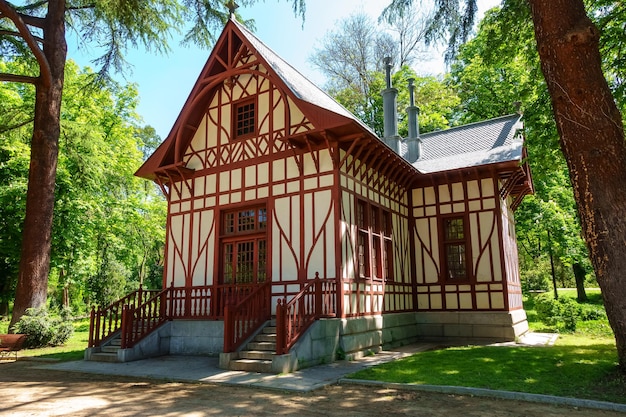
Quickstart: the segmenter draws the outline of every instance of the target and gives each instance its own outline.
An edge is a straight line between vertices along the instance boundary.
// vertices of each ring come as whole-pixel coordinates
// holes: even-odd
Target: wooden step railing
[[[143,303],[146,299],[159,292],[159,290],[145,290],[141,288],[127,295],[121,299],[104,308],[98,308],[92,307],[90,321],[88,347],[93,347],[98,346],[112,336],[116,332],[121,329],[123,312],[124,306],[129,306],[129,308],[135,308]]]
[[[168,299],[172,289],[171,287],[161,291],[137,307],[133,307],[124,305],[121,326],[121,349],[133,347],[138,342],[170,318],[166,313]]]
[[[320,318],[337,316],[337,285],[335,280],[323,280],[319,278],[318,272],[314,280],[306,284],[304,288],[288,302],[279,299],[276,311],[277,343],[276,354],[286,354],[297,341],[300,336],[303,335],[310,325]]]
[[[242,294],[233,294],[233,303],[226,302],[224,310],[224,352],[233,352],[237,350],[243,342],[251,336],[260,326],[271,318],[271,282],[268,281],[250,291],[248,295],[243,298],[239,298]]]

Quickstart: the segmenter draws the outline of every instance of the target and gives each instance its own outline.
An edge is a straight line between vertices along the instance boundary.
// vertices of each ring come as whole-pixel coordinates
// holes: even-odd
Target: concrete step
[[[100,362],[118,362],[117,354],[115,353],[109,353],[102,352],[98,353],[95,353],[91,355],[91,359],[89,360]]]
[[[272,360],[240,359],[229,362],[229,370],[265,373],[271,373]]]
[[[264,326],[262,333],[269,334],[275,334],[277,333],[277,329],[276,326],[266,326],[265,328]]]
[[[276,343],[268,342],[258,342],[252,341],[247,344],[247,350],[269,351],[274,352],[276,351]]]
[[[276,341],[276,334],[271,334],[261,333],[256,336],[253,340],[255,342],[268,342],[275,343]]]
[[[118,351],[122,348],[119,346],[108,345],[106,346],[102,346],[101,348],[101,352],[106,353],[112,353],[117,354],[117,350]]]
[[[251,350],[247,351],[243,351],[239,352],[240,359],[249,359],[262,360],[271,361],[275,353],[274,352],[264,351]]]
[[[109,346],[121,346],[121,338],[116,338],[109,341]]]

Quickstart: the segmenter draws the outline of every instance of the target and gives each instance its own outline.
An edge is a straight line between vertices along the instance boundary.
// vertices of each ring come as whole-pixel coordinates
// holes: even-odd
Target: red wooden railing
[[[92,308],[88,347],[94,347],[99,346],[116,332],[121,330],[122,348],[129,348],[166,321],[176,319],[196,319],[219,320],[224,319],[226,305],[235,304],[252,293],[260,285],[256,284],[242,285],[225,284],[213,286],[179,287],[170,287],[163,290],[137,290],[105,308],[99,309]],[[271,296],[268,289],[266,301],[269,307]],[[239,317],[235,322],[242,326]],[[269,285],[262,285],[269,288]]]
[[[168,296],[172,289],[168,288],[160,292],[137,307],[124,306],[121,327],[121,348],[123,349],[132,347],[151,332],[169,319],[166,310]]]
[[[150,297],[154,294],[159,292],[159,290],[144,290],[140,287],[139,289],[127,295],[121,299],[104,308],[95,309],[95,307],[92,307],[89,333],[88,347],[98,346],[104,341],[121,328],[123,309],[126,305],[131,308],[135,308],[143,303],[146,298]]]
[[[318,319],[324,317],[336,317],[337,311],[337,285],[335,280],[324,280],[320,279],[317,273],[315,279],[307,284],[292,300],[288,302],[279,299],[276,311],[277,343],[276,354],[286,354],[302,334],[307,330],[310,325]]]
[[[269,281],[253,289],[249,289],[249,294],[242,299],[238,298],[238,294],[229,294],[226,296],[224,312],[224,352],[233,352],[263,324],[271,318],[271,284]],[[230,303],[231,299],[234,303]]]

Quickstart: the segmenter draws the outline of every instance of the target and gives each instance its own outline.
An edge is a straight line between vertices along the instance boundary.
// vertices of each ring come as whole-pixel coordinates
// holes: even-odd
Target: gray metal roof
[[[420,159],[412,165],[423,173],[429,173],[511,161],[518,161],[522,159],[523,138],[520,133],[523,126],[520,115],[515,114],[421,135],[422,149]]]
[[[430,173],[517,160],[522,158],[523,139],[518,133],[523,127],[520,115],[516,114],[421,135],[422,147],[420,160],[411,164],[422,173]],[[377,137],[373,130],[321,89],[314,84],[278,55],[235,19],[231,19],[256,50],[297,98],[345,117],[355,122],[371,134]],[[403,158],[406,154],[406,145],[402,141],[400,152]]]

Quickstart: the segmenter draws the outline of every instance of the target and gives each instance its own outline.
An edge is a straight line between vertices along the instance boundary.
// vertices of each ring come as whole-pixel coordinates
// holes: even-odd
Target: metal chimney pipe
[[[397,98],[398,90],[391,87],[391,72],[392,66],[390,57],[386,57],[383,61],[385,63],[386,77],[386,82],[387,88],[382,91],[383,101],[384,142],[389,146],[398,154],[400,154],[400,141],[401,139],[398,134],[398,129],[397,122],[398,118],[397,113]]]
[[[408,79],[408,84],[410,100],[410,106],[406,109],[408,117],[408,137],[406,141],[408,149],[408,159],[411,163],[417,161],[421,155],[421,143],[419,129],[419,108],[415,104],[415,90],[414,79]]]

